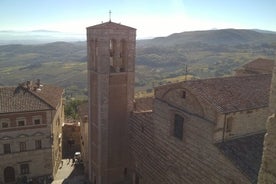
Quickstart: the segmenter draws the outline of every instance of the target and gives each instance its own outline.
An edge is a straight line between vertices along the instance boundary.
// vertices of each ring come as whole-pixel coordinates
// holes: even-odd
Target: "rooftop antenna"
[[[188,68],[188,66],[189,65],[185,64],[185,81],[187,81]]]
[[[109,22],[111,22],[111,13],[112,13],[110,9],[109,11]]]

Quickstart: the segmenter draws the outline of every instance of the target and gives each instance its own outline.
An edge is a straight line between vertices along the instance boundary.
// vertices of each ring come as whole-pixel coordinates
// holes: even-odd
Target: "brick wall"
[[[139,181],[146,184],[155,183],[162,183],[166,184],[171,183],[177,184],[190,183],[217,183],[221,184],[226,183],[250,183],[249,181],[217,147],[213,143],[213,139],[214,123],[206,119],[182,109],[164,101],[156,99],[154,102],[154,108],[152,113],[134,113],[130,122],[130,141],[131,155],[133,159],[132,165],[134,170],[133,172],[140,178]],[[183,135],[183,139],[181,140],[173,136],[172,128],[173,124],[173,119],[175,112],[184,118]],[[200,107],[205,111],[204,106],[200,105]]]

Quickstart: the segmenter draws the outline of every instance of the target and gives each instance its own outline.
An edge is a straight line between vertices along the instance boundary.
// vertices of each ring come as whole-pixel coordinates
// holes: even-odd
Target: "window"
[[[126,60],[125,62],[126,58],[126,52],[127,48],[126,46],[126,42],[125,40],[121,40],[120,43],[120,55],[119,60],[120,68],[120,72],[124,72],[126,69]]]
[[[1,119],[1,128],[8,128],[10,123],[10,120],[7,118],[3,118],[5,119]]]
[[[24,118],[17,118],[16,121],[18,126],[25,126],[26,122],[26,119]]]
[[[35,149],[41,149],[42,148],[42,144],[41,140],[35,140]]]
[[[21,120],[23,121],[18,121],[18,126],[24,126],[25,125],[25,121]]]
[[[4,154],[6,154],[11,153],[11,149],[10,144],[4,144],[3,146],[4,150]]]
[[[42,120],[41,116],[36,116],[32,118],[33,122],[34,125],[38,125],[41,124]]]
[[[182,91],[182,98],[184,98],[185,100],[186,96],[186,91]]]
[[[4,128],[8,128],[9,127],[9,123],[7,122],[2,122],[1,126],[2,125],[1,127]]]
[[[139,184],[139,175],[137,174],[135,174],[134,179],[134,184]]]
[[[226,132],[231,132],[232,130],[233,117],[228,117],[226,121]]]
[[[109,46],[110,60],[110,72],[115,72],[115,63],[114,59],[115,55],[116,41],[117,40],[112,39],[114,40],[110,40]]]
[[[20,142],[19,144],[20,148],[20,152],[26,151],[26,142]]]
[[[177,114],[175,114],[174,119],[173,135],[177,138],[182,140],[183,136],[183,126],[184,118]]]
[[[36,125],[40,124],[40,119],[35,119],[34,122],[35,126]]]
[[[27,174],[29,174],[29,164],[21,164],[20,166],[20,170],[22,175]]]

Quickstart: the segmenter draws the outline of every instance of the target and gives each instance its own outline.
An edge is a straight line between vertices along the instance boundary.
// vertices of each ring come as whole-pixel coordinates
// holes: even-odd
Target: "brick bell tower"
[[[136,30],[136,29],[109,21],[108,22],[93,26],[87,28],[88,80],[89,102],[89,120],[88,131],[89,139],[89,177],[91,182],[98,184],[111,184],[123,181],[129,174],[129,161],[127,141],[127,124],[128,118],[133,109],[134,92],[135,66]]]

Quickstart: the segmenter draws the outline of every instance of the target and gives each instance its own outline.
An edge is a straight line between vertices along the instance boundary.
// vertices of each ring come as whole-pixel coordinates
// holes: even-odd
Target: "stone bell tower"
[[[261,167],[259,173],[258,180],[258,184],[269,184],[276,183],[276,59],[275,59],[273,72],[272,77],[270,93],[270,96],[269,107],[272,115],[269,117],[266,123],[266,127],[267,131],[264,139],[263,152]]]
[[[127,139],[127,124],[128,118],[133,109],[134,91],[134,78],[136,38],[136,29],[109,21],[108,22],[93,26],[87,28],[88,74],[89,108],[89,123],[88,127],[89,143],[89,177],[92,182],[98,184],[111,184],[122,181],[128,176],[129,161]]]

